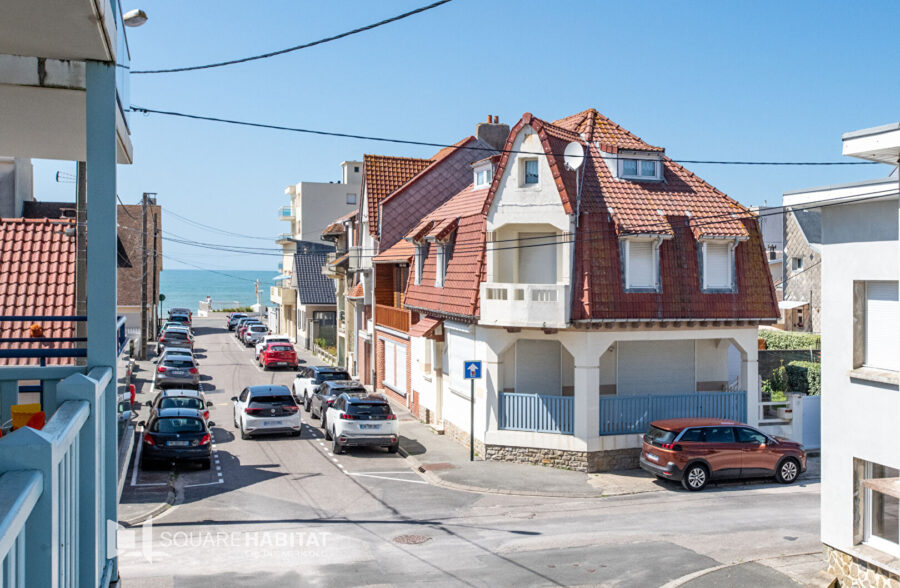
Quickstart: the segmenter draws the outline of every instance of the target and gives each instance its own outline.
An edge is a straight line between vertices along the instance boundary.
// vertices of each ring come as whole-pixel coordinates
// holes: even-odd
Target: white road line
[[[429,483],[421,480],[410,480],[385,476],[376,475],[372,474],[368,474],[352,473],[348,472],[347,475],[352,476],[366,477],[397,481],[409,483],[422,484],[427,484]]]
[[[374,475],[397,474],[405,474],[418,475],[417,473],[411,470],[405,470],[401,471],[385,471],[363,472],[358,472],[352,474],[354,475]]]
[[[219,480],[211,482],[204,483],[190,484],[186,484],[183,488],[196,487],[214,485],[220,484],[224,483],[222,479],[219,479]]]

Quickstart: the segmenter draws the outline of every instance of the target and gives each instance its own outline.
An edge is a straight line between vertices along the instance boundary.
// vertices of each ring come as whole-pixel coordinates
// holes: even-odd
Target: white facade
[[[785,205],[793,207],[815,207],[821,204],[822,221],[822,540],[827,546],[897,574],[900,569],[900,538],[897,527],[900,498],[900,441],[896,438],[900,417],[897,368],[900,357],[897,286],[900,275],[898,248],[898,194],[896,177],[785,194]],[[900,150],[900,134],[893,125],[884,134],[875,129],[844,135],[844,153],[867,159],[896,161]]]
[[[362,162],[354,161],[341,162],[342,170],[342,182],[301,182],[285,189],[285,194],[290,197],[293,215],[292,228],[293,238],[300,240],[318,242],[324,229],[336,219],[352,212],[359,208],[360,191],[362,172]]]

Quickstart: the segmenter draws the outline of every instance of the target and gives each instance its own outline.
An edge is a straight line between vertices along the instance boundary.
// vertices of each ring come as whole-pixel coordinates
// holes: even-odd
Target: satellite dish
[[[564,160],[566,167],[572,170],[578,170],[583,163],[584,157],[584,150],[582,145],[577,142],[571,142],[565,147],[564,154]]]

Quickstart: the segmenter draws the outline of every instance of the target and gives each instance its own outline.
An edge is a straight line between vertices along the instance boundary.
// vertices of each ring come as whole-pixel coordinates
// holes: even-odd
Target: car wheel
[[[316,414],[316,413],[310,402],[310,417],[314,419],[316,419],[320,418],[320,416]]]
[[[324,433],[326,441],[327,440],[332,440],[332,436],[333,438],[331,431],[327,428],[326,427]]]
[[[309,397],[305,396],[303,400],[304,408],[308,414],[311,410],[311,403]]]
[[[793,483],[798,478],[800,471],[800,466],[797,460],[793,458],[786,458],[780,465],[776,473],[776,479],[779,483],[786,484]]]
[[[394,444],[387,447],[389,453],[397,453],[399,450],[399,442]]]
[[[327,413],[322,413],[321,416],[321,421],[320,426],[324,429],[325,429],[327,435]]]
[[[242,424],[240,426],[240,435],[242,440],[248,440],[249,436],[245,431]]]
[[[200,466],[202,470],[209,470],[211,466],[211,462],[208,458],[202,461],[201,460]]]
[[[343,454],[343,446],[335,436],[332,441],[332,452],[336,455]]]
[[[682,478],[682,484],[684,488],[690,491],[697,491],[701,490],[707,485],[709,476],[707,468],[701,464],[692,464],[686,469]]]

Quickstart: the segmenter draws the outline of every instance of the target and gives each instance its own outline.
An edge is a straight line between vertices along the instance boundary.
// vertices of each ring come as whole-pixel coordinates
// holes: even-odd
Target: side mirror
[[[760,443],[758,447],[760,449],[765,449],[767,446],[767,444],[765,443]]]
[[[237,402],[238,400],[239,399],[235,396],[232,396],[231,399],[232,401]]]
[[[137,426],[145,427],[146,425],[146,421],[142,420],[137,423],[139,425]]]
[[[209,421],[208,423],[208,427],[212,427],[216,426],[216,423],[213,421]]]
[[[206,404],[207,407],[212,407],[213,405],[214,404],[210,401],[207,401]]]

